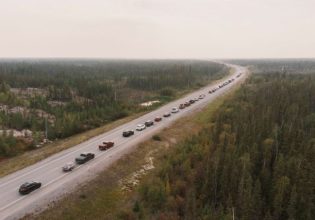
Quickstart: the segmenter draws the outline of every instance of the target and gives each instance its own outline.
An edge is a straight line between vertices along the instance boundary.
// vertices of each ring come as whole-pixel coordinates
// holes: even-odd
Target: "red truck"
[[[114,146],[114,142],[109,141],[107,142],[103,142],[103,144],[101,145],[99,145],[99,150],[104,151],[104,150],[108,150],[110,148]]]

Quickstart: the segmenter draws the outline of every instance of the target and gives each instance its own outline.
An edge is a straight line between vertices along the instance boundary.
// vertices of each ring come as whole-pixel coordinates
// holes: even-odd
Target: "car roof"
[[[22,187],[26,187],[37,182],[33,181],[29,181],[31,182],[26,182],[21,185]]]
[[[32,183],[28,182],[23,183],[21,186],[24,187],[28,186]]]

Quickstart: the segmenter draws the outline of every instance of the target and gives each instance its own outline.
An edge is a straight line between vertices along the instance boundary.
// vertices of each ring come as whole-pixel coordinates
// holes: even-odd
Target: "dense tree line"
[[[161,158],[161,167],[139,187],[139,194],[133,208],[128,214],[131,219],[230,219],[257,220],[263,219],[268,220],[310,220],[315,218],[315,91],[315,75],[284,74],[258,74],[251,77],[243,88],[239,90],[235,96],[226,102],[213,118],[198,135],[180,144],[170,153]]]
[[[237,64],[251,67],[254,72],[257,73],[278,73],[276,72],[299,74],[305,74],[314,73],[315,71],[315,59],[257,59],[245,60],[247,59],[243,59],[241,60],[229,60],[228,62]]]
[[[29,129],[35,132],[44,132],[46,119],[48,119],[48,138],[52,140],[67,137],[86,130],[97,127],[136,112],[147,110],[139,107],[139,103],[157,98],[162,101],[168,101],[175,97],[177,92],[191,89],[202,86],[221,77],[228,72],[225,66],[207,61],[189,60],[83,60],[57,60],[0,60],[0,105],[5,105],[9,108],[20,106],[27,109],[27,114],[16,112],[8,115],[5,111],[0,111],[0,129]],[[11,92],[11,88],[19,89],[36,88],[39,92],[29,96]],[[37,110],[45,111],[49,116],[39,117]],[[15,148],[16,144],[6,141],[11,148]],[[0,149],[0,156],[5,154]],[[54,106],[51,102],[58,103]]]

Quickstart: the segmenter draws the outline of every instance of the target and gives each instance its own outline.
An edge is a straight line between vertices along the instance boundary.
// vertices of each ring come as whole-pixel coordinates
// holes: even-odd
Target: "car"
[[[33,191],[41,187],[42,184],[39,182],[32,181],[30,182],[26,182],[21,185],[19,189],[19,193],[22,195],[24,195],[28,194]]]
[[[199,99],[202,99],[206,97],[204,96],[206,95],[202,94],[200,96],[199,94]]]
[[[163,121],[162,120],[162,118],[158,116],[156,117],[155,117],[154,121],[157,122]]]
[[[105,143],[104,141],[102,145],[99,145],[99,150],[103,151],[108,149],[114,146],[114,142],[110,141],[106,141]]]
[[[75,166],[76,165],[72,162],[69,162],[63,166],[62,169],[64,172],[68,172],[73,170]]]
[[[123,131],[122,135],[124,136],[122,137],[129,137],[133,135],[134,135],[134,131],[132,130],[125,130],[127,131]]]
[[[171,111],[172,113],[176,113],[180,111],[179,110],[177,107],[173,107]]]
[[[184,103],[185,107],[188,107],[192,104],[188,101]]]
[[[180,104],[179,107],[179,109],[184,109],[186,107],[185,104]]]
[[[145,122],[145,126],[148,127],[155,125],[154,124],[154,122],[150,120],[149,120]]]
[[[192,100],[189,100],[190,105],[191,104],[195,103],[195,100],[191,99]]]
[[[163,117],[170,117],[172,115],[168,112],[167,112],[163,114]]]
[[[196,102],[199,101],[199,98],[194,98],[195,103]]]
[[[83,164],[89,161],[90,160],[94,159],[95,155],[96,154],[90,153],[82,153],[76,158],[75,159],[76,163],[79,164]]]
[[[141,131],[145,129],[147,127],[143,124],[138,124],[136,128],[137,131]]]

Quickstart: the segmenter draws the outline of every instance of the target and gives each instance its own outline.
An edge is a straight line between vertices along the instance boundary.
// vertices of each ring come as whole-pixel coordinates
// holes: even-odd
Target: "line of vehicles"
[[[95,158],[95,153],[85,152],[79,155],[79,156],[75,158],[75,162],[69,162],[65,164],[62,168],[62,172],[69,172],[73,170],[77,165],[81,165]],[[163,115],[164,118],[168,118],[173,114],[175,114],[184,109],[188,107],[198,101],[205,98],[206,96],[205,94],[201,94],[197,97],[189,100],[184,103],[182,103],[177,107],[173,107],[170,112],[165,112]],[[31,182],[27,182],[22,184],[19,189],[19,193],[22,195],[25,195],[41,187],[42,183],[33,181]],[[162,117],[156,116],[153,120],[149,120],[142,124],[138,124],[136,127],[136,131],[140,132],[147,128],[152,126],[156,123],[162,122]],[[105,151],[111,148],[115,145],[113,141],[106,141],[99,145],[98,147],[100,151]],[[232,78],[224,82],[217,87],[213,88],[207,93],[211,94],[214,93],[221,88],[231,83],[236,79]],[[126,130],[122,132],[122,136],[127,138],[135,134],[134,130]],[[240,73],[235,77],[240,77],[242,73]]]

